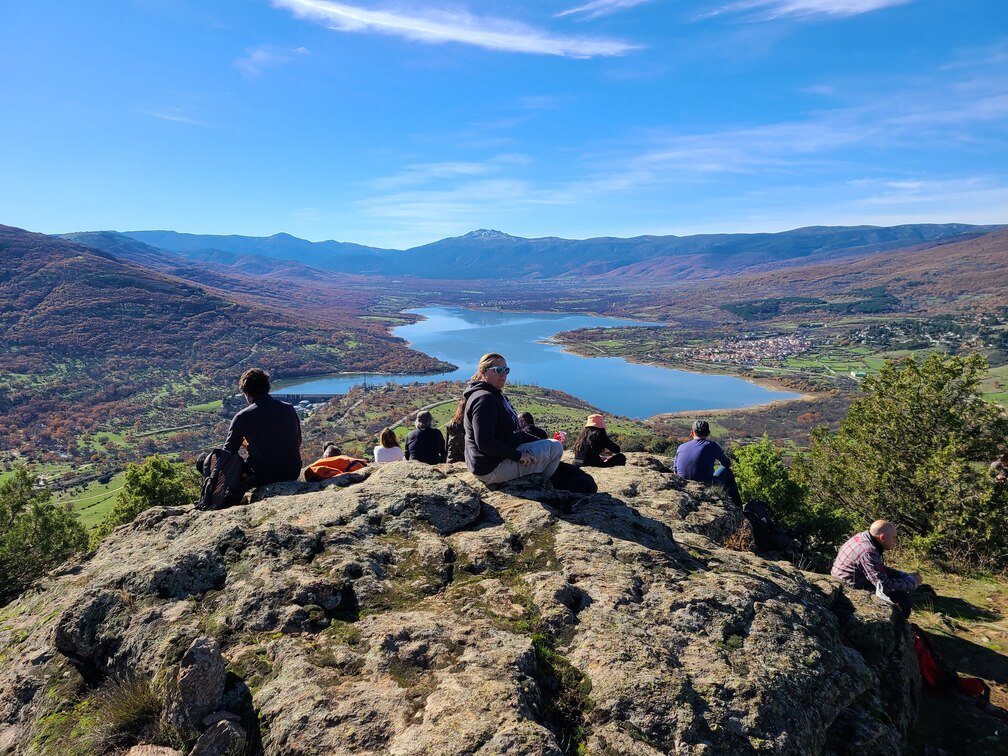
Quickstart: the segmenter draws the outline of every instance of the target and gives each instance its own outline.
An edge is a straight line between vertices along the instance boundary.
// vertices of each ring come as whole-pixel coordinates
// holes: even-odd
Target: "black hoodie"
[[[508,407],[503,393],[485,381],[474,381],[463,392],[466,402],[464,421],[465,433],[465,460],[468,468],[474,475],[486,475],[493,471],[504,458],[519,462],[522,454],[516,448],[527,440],[524,434],[518,430],[516,415]]]

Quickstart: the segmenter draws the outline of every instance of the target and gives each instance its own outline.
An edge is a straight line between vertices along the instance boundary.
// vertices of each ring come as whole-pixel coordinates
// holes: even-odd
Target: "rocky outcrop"
[[[586,497],[557,491],[537,477],[491,490],[458,465],[389,464],[320,484],[281,484],[258,489],[250,504],[215,512],[161,507],[116,530],[91,559],[68,567],[41,588],[0,610],[0,753],[94,752],[88,719],[124,690],[157,704],[149,716],[101,736],[120,750],[141,746],[147,753],[432,754],[594,754],[902,753],[917,709],[919,678],[903,620],[868,593],[848,592],[832,579],[720,545],[743,525],[737,508],[670,473],[667,459],[631,454],[628,467],[594,471],[600,492]]]

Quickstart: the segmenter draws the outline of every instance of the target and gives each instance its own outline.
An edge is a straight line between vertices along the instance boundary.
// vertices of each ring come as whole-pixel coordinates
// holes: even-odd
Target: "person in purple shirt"
[[[709,439],[710,431],[708,421],[696,419],[691,428],[691,439],[678,447],[675,458],[675,471],[680,477],[706,484],[717,483],[721,484],[732,502],[739,506],[742,504],[740,494],[733,475],[730,469],[731,460],[719,445]],[[720,462],[721,466],[715,473],[715,462]]]

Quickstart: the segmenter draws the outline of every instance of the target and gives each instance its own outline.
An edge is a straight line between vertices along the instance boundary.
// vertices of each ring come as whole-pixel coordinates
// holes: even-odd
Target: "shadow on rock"
[[[589,527],[617,539],[634,542],[648,549],[659,551],[669,556],[687,559],[688,555],[675,541],[672,529],[665,523],[642,514],[637,510],[608,494],[595,494],[588,496],[571,495],[545,500],[544,504],[557,512],[559,518],[571,524]]]

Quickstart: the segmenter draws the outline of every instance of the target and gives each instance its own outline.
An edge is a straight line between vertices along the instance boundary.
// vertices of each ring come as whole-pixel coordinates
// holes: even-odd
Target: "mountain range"
[[[186,234],[170,231],[129,231],[119,235],[198,261],[235,266],[250,273],[252,269],[282,271],[281,260],[316,269],[364,275],[452,280],[588,278],[600,282],[697,280],[801,264],[856,258],[888,250],[974,238],[1001,227],[960,224],[915,224],[889,227],[808,227],[778,233],[710,234],[687,236],[641,236],[630,238],[604,237],[576,240],[548,237],[528,239],[485,229],[404,250],[383,249],[336,241],[311,242],[283,233],[268,237],[226,236]]]

